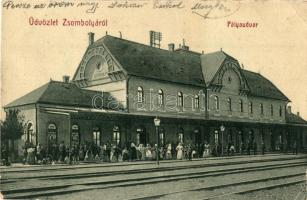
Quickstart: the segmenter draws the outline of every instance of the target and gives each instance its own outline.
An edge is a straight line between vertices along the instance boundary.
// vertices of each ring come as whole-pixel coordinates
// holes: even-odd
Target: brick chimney
[[[288,106],[287,110],[289,114],[293,113],[291,111],[291,106]]]
[[[185,39],[183,39],[182,49],[188,51],[189,50],[189,46],[186,46],[185,43]]]
[[[300,116],[300,112],[297,112],[297,116]]]
[[[70,76],[66,75],[64,75],[63,78],[63,82],[65,83],[69,83]]]
[[[94,35],[96,35],[92,32],[90,32],[88,33],[89,39],[89,45],[92,45],[94,42]]]
[[[174,51],[175,47],[175,44],[174,43],[170,43],[169,45],[168,43],[168,47],[169,51]]]
[[[182,44],[182,49],[188,51],[189,51],[189,46],[183,45]]]

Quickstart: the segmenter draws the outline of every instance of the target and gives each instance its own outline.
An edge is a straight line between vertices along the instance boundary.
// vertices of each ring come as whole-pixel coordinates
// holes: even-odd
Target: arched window
[[[195,109],[199,109],[199,95],[195,95],[194,100],[194,107]]]
[[[273,116],[274,112],[272,103],[270,106],[271,116]]]
[[[214,133],[214,140],[215,144],[218,144],[219,142],[219,134],[218,130],[215,130]]]
[[[251,102],[249,102],[249,110],[250,114],[253,114],[253,103]]]
[[[79,126],[75,124],[76,125],[72,125],[71,136],[72,145],[79,145],[80,143],[80,137],[79,130]]]
[[[113,143],[115,143],[117,145],[121,144],[120,143],[120,130],[118,126],[114,126],[113,129]]]
[[[26,137],[26,141],[30,143],[34,142],[33,141],[33,137],[32,139],[33,135],[33,124],[32,123],[28,123],[27,128]]]
[[[260,103],[260,112],[262,116],[264,113],[263,103]]]
[[[282,106],[280,106],[279,109],[279,116],[282,117]]]
[[[214,99],[215,105],[215,109],[218,110],[219,110],[219,100],[218,96],[215,96]]]
[[[139,85],[137,92],[137,99],[138,103],[143,103],[144,101],[144,95],[143,88],[140,86]]]
[[[232,111],[232,102],[231,98],[229,98],[227,99],[228,109],[230,111]]]
[[[183,128],[179,128],[178,135],[178,140],[181,144],[182,143],[184,142],[184,132]]]
[[[183,107],[183,93],[182,92],[178,92],[177,96],[178,96],[177,102],[178,100],[177,104],[179,107]]]
[[[158,104],[162,106],[164,105],[164,94],[162,89],[159,89],[158,94]]]
[[[244,112],[243,104],[243,100],[241,98],[239,101],[240,108],[240,112]]]
[[[48,133],[47,142],[48,147],[52,146],[53,144],[57,144],[57,126],[55,124],[51,123],[49,124],[48,125]]]
[[[98,127],[95,127],[93,130],[93,140],[94,144],[97,144],[95,145],[100,146],[101,142],[100,143],[101,139],[100,130]]]

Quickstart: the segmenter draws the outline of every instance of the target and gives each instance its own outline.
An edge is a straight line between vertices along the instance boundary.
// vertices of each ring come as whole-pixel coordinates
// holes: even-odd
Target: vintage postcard
[[[1,0],[1,134],[0,199],[196,199],[210,199],[267,200],[284,199],[307,200],[307,0]]]

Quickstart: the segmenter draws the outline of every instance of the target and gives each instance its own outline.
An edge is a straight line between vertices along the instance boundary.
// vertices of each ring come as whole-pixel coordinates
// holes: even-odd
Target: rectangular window
[[[240,100],[240,112],[242,113],[244,111],[243,108],[243,102],[244,101]]]
[[[216,95],[214,98],[215,105],[215,109],[218,110],[219,110],[219,99]]]
[[[264,113],[263,105],[264,104],[260,103],[260,112],[262,116]]]
[[[217,130],[216,130],[214,134],[215,138],[214,136],[215,142],[215,144],[218,144],[219,136],[219,134]]]
[[[117,145],[121,144],[120,143],[120,132],[116,131],[114,131],[113,134],[113,142]]]
[[[178,135],[178,139],[180,143],[183,143],[183,136],[184,138],[183,133],[179,133]]]
[[[199,96],[197,95],[195,95],[194,102],[194,107],[195,109],[199,109]]]
[[[251,101],[249,104],[250,114],[253,114],[253,103]]]
[[[32,138],[33,134],[33,130],[28,130],[28,132],[27,136],[26,141],[28,141],[28,142],[33,144],[33,139]]]
[[[140,140],[140,133],[137,133],[136,136],[137,145],[139,145],[141,141]]]
[[[159,146],[161,146],[159,147],[164,146],[164,133],[162,132],[163,133],[159,133],[159,143],[160,141]]]
[[[100,146],[100,131],[93,131],[93,142],[98,146]]]

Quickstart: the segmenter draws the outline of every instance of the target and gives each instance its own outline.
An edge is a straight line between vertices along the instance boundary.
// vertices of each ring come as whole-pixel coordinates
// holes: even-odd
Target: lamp
[[[222,153],[221,151],[223,157],[224,150],[224,146],[223,145],[224,141],[223,138],[223,134],[225,130],[225,126],[222,124],[220,127],[220,128],[222,135]]]
[[[160,124],[161,120],[156,116],[156,118],[154,118],[154,124],[156,128],[157,142],[157,146],[156,153],[157,151],[156,160],[158,166],[159,164],[159,129],[158,131]]]
[[[155,118],[154,119],[154,123],[156,127],[159,127],[160,125],[161,120],[157,117]]]

